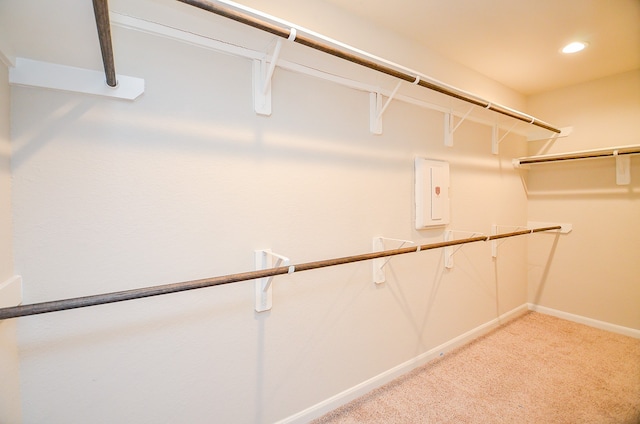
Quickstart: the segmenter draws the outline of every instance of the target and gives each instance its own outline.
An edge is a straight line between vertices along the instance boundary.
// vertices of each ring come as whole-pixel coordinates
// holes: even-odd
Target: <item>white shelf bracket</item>
[[[378,92],[374,93],[370,93],[370,132],[373,134],[382,134],[382,116],[396,95],[403,81],[398,82],[393,91],[392,91],[384,105],[382,103],[383,98],[382,94]]]
[[[444,265],[446,269],[452,269],[454,264],[453,256],[458,250],[464,246],[463,244],[456,246],[450,246],[444,247],[443,251],[444,257]],[[444,233],[444,240],[445,242],[454,240],[454,233],[461,233],[469,235],[470,238],[474,237],[484,235],[483,233],[479,232],[457,231],[453,230],[446,230]]]
[[[515,231],[524,230],[529,230],[530,234],[534,234],[533,230],[537,228],[557,226],[561,226],[560,230],[554,230],[544,231],[544,233],[550,233],[554,234],[558,233],[563,234],[569,234],[572,230],[572,224],[568,223],[540,222],[528,221],[526,227],[520,226],[509,226],[492,224],[491,229],[491,235],[497,235],[499,227],[515,229]],[[492,257],[497,259],[497,247],[508,239],[499,239],[497,240],[491,240]]]
[[[444,145],[448,147],[453,147],[453,135],[454,133],[466,119],[468,117],[475,107],[473,104],[469,109],[461,118],[458,123],[454,125],[454,115],[452,111],[444,114]]]
[[[491,229],[491,235],[497,235],[500,227],[504,228],[508,228],[515,229],[515,231],[521,230],[525,230],[529,229],[528,227],[518,226],[509,226],[492,224]],[[498,246],[502,244],[506,239],[502,239],[495,240],[491,240],[491,246],[492,258],[497,258],[498,253]]]
[[[499,138],[499,127],[497,124],[493,126],[492,131],[492,154],[497,155],[499,152],[499,145],[513,129],[517,126],[518,122],[516,122],[507,130],[508,131]]]
[[[384,269],[391,257],[385,258],[378,258],[373,260],[373,280],[375,284],[380,284],[386,282],[386,277]],[[373,252],[379,252],[385,250],[385,241],[398,242],[401,244],[395,248],[400,248],[409,243],[413,245],[414,241],[381,237],[373,237]]]
[[[497,258],[497,254],[498,242],[497,240],[491,240],[491,252],[492,258]],[[491,229],[491,235],[496,235],[498,231],[498,226],[494,224],[492,224]]]
[[[554,234],[558,233],[563,234],[569,234],[572,230],[572,224],[570,223],[545,222],[538,221],[527,221],[527,228],[532,228],[530,229],[536,228],[556,226],[560,225],[562,229],[556,230],[545,231],[544,233],[549,233]]]
[[[258,312],[263,312],[272,309],[272,289],[271,284],[274,276],[269,277],[261,278],[255,280],[255,310]],[[290,262],[289,258],[272,252],[271,249],[255,250],[255,266],[256,270],[260,270],[273,268],[277,268],[281,266],[288,266]]]
[[[619,155],[619,151],[615,150],[613,153],[616,161],[616,185],[629,185],[631,181],[631,157],[628,155]]]
[[[379,117],[382,106],[382,94],[378,92],[372,93],[369,94],[370,104],[370,132],[373,134],[382,134],[382,120],[377,118]]]
[[[261,115],[270,116],[272,111],[271,106],[271,85],[273,74],[279,58],[282,45],[282,39],[278,38],[270,61],[267,61],[267,55],[262,59],[253,59],[253,80],[254,102],[254,108],[256,113]]]

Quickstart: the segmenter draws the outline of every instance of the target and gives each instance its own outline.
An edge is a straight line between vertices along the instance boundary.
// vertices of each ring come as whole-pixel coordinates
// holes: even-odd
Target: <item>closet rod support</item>
[[[391,256],[384,258],[377,258],[372,261],[373,275],[373,280],[375,284],[380,284],[386,282],[386,274],[384,268],[387,264],[391,258]],[[408,240],[389,238],[383,237],[373,237],[373,252],[380,252],[385,250],[385,241],[398,242],[400,243],[398,249],[402,248],[406,243],[412,244],[416,244],[412,241]]]
[[[556,224],[540,227],[533,228],[518,226],[506,226],[493,224],[491,227],[491,235],[486,240],[491,242],[492,257],[497,259],[497,249],[500,243],[496,242],[498,240],[516,236],[556,230],[562,230],[562,225]],[[500,234],[498,232],[499,227],[507,227],[516,228],[516,231]]]
[[[280,53],[282,46],[282,39],[277,39],[276,45],[273,52],[265,78],[263,85],[263,94],[266,94],[270,90],[271,86],[271,82],[277,62],[279,58]]]
[[[255,308],[256,312],[262,312],[272,309],[272,282],[275,275],[269,275],[271,276],[255,279]],[[288,266],[290,262],[289,258],[272,252],[270,249],[255,250],[255,264],[256,270],[261,270],[275,268],[279,268],[282,266]]]
[[[497,155],[499,152],[499,145],[506,137],[518,124],[516,121],[507,131],[507,132],[501,136],[503,137],[499,137],[499,127],[497,124],[493,126],[492,133],[492,154]]]
[[[402,83],[400,80],[389,96],[386,102],[382,105],[383,96],[380,92],[370,93],[370,132],[373,134],[382,134],[382,116],[396,95]]]
[[[277,39],[276,44],[271,59],[267,65],[267,54],[261,59],[254,59],[253,64],[253,81],[254,103],[254,109],[257,114],[261,115],[270,116],[272,112],[271,82],[280,53],[282,46],[282,39]]]
[[[453,112],[445,113],[444,120],[444,134],[445,136],[444,145],[448,147],[453,147],[453,136],[455,132],[471,113],[474,109],[476,105],[472,105],[464,115],[460,119],[456,125],[454,125],[454,116]]]
[[[457,251],[465,245],[459,245],[457,246],[448,246],[443,249],[444,261],[444,265],[446,269],[452,269],[454,264],[454,256]],[[454,234],[457,233],[467,234],[470,237],[482,236],[485,237],[485,240],[489,240],[487,236],[481,232],[455,231],[457,230],[446,230],[444,233],[444,241],[447,242],[454,240]]]

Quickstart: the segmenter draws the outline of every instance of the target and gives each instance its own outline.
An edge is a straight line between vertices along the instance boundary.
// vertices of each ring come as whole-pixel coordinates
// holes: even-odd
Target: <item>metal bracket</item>
[[[529,227],[517,226],[506,226],[502,225],[492,224],[491,229],[491,235],[497,235],[499,227],[506,227],[514,229],[517,231],[520,230],[525,230]],[[491,252],[492,258],[497,258],[498,246],[506,240],[500,240],[493,239],[495,240],[491,240]]]
[[[499,127],[497,124],[493,126],[492,131],[492,154],[497,155],[499,152],[499,145],[513,129],[517,126],[518,122],[515,122],[507,131],[502,137],[498,138],[499,134]]]
[[[453,256],[464,244],[456,246],[448,246],[444,247],[443,251],[444,257],[444,265],[446,269],[452,269],[454,263]],[[484,233],[480,232],[457,231],[453,230],[446,230],[444,233],[444,240],[445,242],[454,240],[454,234],[459,233],[470,234],[469,238],[470,237],[475,237],[480,235],[484,235]]]
[[[384,113],[397,93],[400,87],[402,82],[399,82],[389,96],[386,102],[382,105],[382,95],[380,92],[370,93],[370,132],[373,134],[382,134],[382,117]]]
[[[468,111],[463,115],[458,123],[454,127],[454,114],[451,112],[444,114],[444,145],[449,147],[453,147],[453,134],[460,126],[473,110],[476,107],[473,104]]]
[[[386,277],[385,273],[384,268],[391,258],[390,256],[386,258],[377,258],[372,261],[373,271],[373,280],[375,284],[380,284],[386,281]],[[402,243],[396,248],[402,248],[405,244],[409,243],[413,244],[413,241],[381,237],[373,237],[373,252],[379,252],[385,250],[385,241],[392,241]]]
[[[613,153],[616,161],[616,185],[629,185],[631,180],[631,157],[628,155],[619,155],[619,151],[615,150]]]
[[[547,227],[559,225],[562,227],[558,230],[545,231],[545,233],[556,233],[567,234],[572,231],[572,224],[568,223],[559,223],[541,222],[537,222],[529,221],[526,227],[520,226],[509,226],[492,224],[491,229],[491,235],[498,235],[498,227],[505,227],[515,229],[516,231],[521,230],[530,230],[533,234],[533,229],[541,227]],[[497,250],[499,245],[503,243],[506,239],[501,240],[495,239],[491,241],[491,249],[493,258],[497,258]]]
[[[282,46],[282,39],[277,39],[275,48],[268,63],[266,56],[262,59],[253,61],[253,80],[254,108],[256,113],[261,115],[270,116],[272,111],[271,106],[271,83],[273,75],[280,53]]]
[[[255,279],[255,309],[257,312],[261,312],[269,310],[272,308],[272,289],[271,284],[274,276]],[[272,268],[276,268],[289,265],[290,261],[287,257],[274,253],[269,249],[255,250],[255,264],[256,270],[260,270]],[[275,265],[274,262],[274,258],[276,258]]]

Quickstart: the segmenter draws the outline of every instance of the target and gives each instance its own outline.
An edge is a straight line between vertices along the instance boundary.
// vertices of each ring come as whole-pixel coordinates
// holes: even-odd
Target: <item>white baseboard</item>
[[[635,338],[640,338],[640,330],[622,326],[574,314],[530,303],[527,305],[529,310],[564,319],[589,326]]]
[[[306,423],[327,413],[355,399],[432,360],[487,333],[501,324],[522,314],[529,310],[549,315],[601,329],[640,339],[640,330],[629,328],[573,314],[534,304],[528,303],[520,306],[498,317],[418,356],[357,385],[306,409],[277,422],[276,424],[297,424]]]
[[[327,413],[359,397],[430,361],[487,333],[501,324],[522,314],[526,313],[529,308],[526,303],[512,310],[445,343],[440,345],[378,375],[306,409],[277,422],[276,424],[291,424],[306,423]]]
[[[22,303],[22,280],[21,276],[17,275],[10,278],[4,282],[0,284],[0,308],[17,306]]]

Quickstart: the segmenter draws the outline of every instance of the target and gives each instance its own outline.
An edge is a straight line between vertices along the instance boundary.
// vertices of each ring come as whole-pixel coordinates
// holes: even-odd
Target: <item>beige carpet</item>
[[[316,420],[313,424],[342,423],[526,423],[640,424],[640,340],[600,330],[542,314],[532,312],[504,325],[492,332]]]

